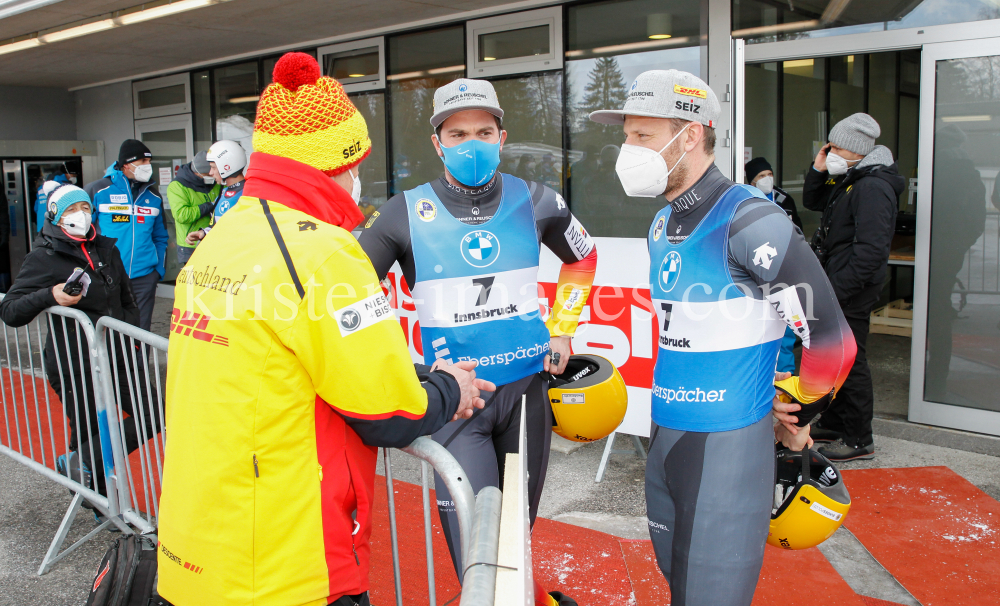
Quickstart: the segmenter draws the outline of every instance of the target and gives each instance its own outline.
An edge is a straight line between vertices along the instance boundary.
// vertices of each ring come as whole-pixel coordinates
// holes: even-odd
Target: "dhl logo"
[[[683,96],[697,97],[700,98],[707,99],[707,91],[701,89],[688,87],[684,87],[680,85],[674,85],[674,92]]]
[[[170,331],[179,335],[186,336],[191,336],[199,340],[228,347],[228,338],[210,333],[206,331],[208,324],[212,318],[209,316],[193,312],[182,312],[177,308],[173,308],[171,312],[171,318]]]

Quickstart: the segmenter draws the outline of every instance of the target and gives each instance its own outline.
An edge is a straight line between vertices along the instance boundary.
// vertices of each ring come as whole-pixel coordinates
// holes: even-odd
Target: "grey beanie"
[[[880,135],[880,128],[877,122],[870,115],[863,113],[856,113],[836,123],[830,132],[828,141],[839,147],[864,156],[868,155],[875,148],[875,141]]]
[[[210,173],[211,169],[210,163],[207,159],[207,151],[201,151],[193,158],[192,165],[193,170],[200,174],[207,175]]]

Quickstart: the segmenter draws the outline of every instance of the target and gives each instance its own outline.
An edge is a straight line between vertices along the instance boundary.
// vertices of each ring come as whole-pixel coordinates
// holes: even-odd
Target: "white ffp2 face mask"
[[[351,195],[356,204],[360,204],[361,195],[361,191],[360,170],[358,175],[351,174],[353,181],[352,190]]]
[[[664,193],[667,187],[669,174],[679,165],[686,154],[686,150],[672,168],[668,168],[662,154],[690,125],[689,123],[679,132],[658,152],[648,148],[627,144],[622,145],[616,164],[616,170],[626,194],[631,197],[645,197],[654,198]]]
[[[82,211],[77,211],[72,213],[63,215],[60,221],[60,225],[68,234],[79,237],[85,237],[89,231],[91,224],[92,217],[90,213]]]
[[[138,165],[134,167],[134,178],[136,181],[144,183],[149,181],[152,176],[153,171],[151,164],[147,164],[143,165]]]
[[[852,164],[855,164],[859,161],[849,161],[841,156],[833,152],[828,152],[826,164],[828,173],[832,175],[841,175],[846,174]]]
[[[773,185],[774,179],[770,176],[766,176],[759,179],[758,180],[755,186],[764,194],[770,194],[773,190]]]
[[[206,185],[214,185],[215,183],[215,178],[210,176],[205,176],[204,175],[203,180]]]

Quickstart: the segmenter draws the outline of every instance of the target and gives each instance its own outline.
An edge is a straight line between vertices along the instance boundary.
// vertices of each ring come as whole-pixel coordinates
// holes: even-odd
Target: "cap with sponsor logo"
[[[601,110],[590,113],[590,120],[604,124],[623,124],[626,115],[663,118],[675,118],[702,123],[710,127],[715,127],[721,113],[721,108],[717,97],[704,81],[690,73],[672,69],[646,71],[638,76],[629,89],[627,100],[621,110]]]
[[[504,112],[500,107],[495,89],[490,82],[484,80],[460,78],[440,88],[435,91],[433,103],[434,113],[430,120],[432,127],[436,129],[445,120],[453,114],[467,110],[480,110],[488,112],[499,118],[503,118]]]

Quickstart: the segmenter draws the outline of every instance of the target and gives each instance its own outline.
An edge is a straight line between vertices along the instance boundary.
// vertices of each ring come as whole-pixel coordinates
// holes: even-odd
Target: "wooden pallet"
[[[898,299],[873,311],[870,318],[870,333],[879,334],[885,334],[908,337],[912,337],[912,320],[913,316],[912,305],[901,299]]]

